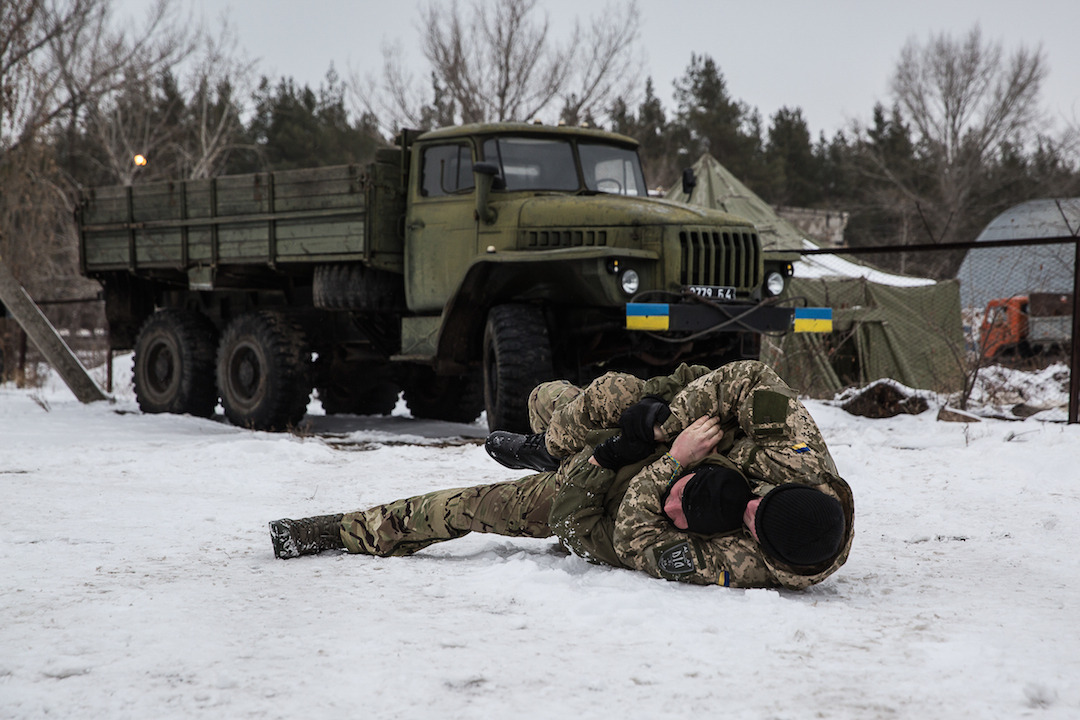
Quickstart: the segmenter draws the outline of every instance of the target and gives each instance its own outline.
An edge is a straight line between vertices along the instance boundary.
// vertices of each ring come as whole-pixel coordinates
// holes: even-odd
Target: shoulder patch
[[[658,568],[665,577],[673,578],[694,572],[695,566],[693,561],[691,545],[689,541],[684,540],[667,546],[659,550],[658,559]]]
[[[760,425],[776,424],[785,422],[789,412],[789,397],[779,392],[761,389],[753,393],[753,423]]]

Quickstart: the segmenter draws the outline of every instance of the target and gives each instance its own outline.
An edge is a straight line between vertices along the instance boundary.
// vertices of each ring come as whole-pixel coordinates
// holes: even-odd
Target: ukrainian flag
[[[626,329],[633,330],[666,331],[669,327],[669,305],[656,303],[627,303],[626,308]]]
[[[794,332],[832,332],[832,308],[822,308],[808,307],[806,308],[795,308],[794,327]]]

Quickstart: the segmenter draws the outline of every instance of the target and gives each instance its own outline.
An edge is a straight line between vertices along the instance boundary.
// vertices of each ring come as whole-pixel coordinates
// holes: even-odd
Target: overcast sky
[[[867,120],[876,101],[888,101],[888,81],[903,45],[912,36],[924,42],[931,33],[948,32],[960,37],[978,22],[986,38],[1001,41],[1007,50],[1043,45],[1050,71],[1043,89],[1044,106],[1058,123],[1080,123],[1080,0],[1027,0],[1024,4],[1003,0],[899,0],[887,3],[862,0],[743,0],[739,2],[676,0],[641,0],[641,45],[646,56],[641,88],[648,74],[670,114],[672,83],[685,72],[692,52],[708,54],[718,62],[732,96],[758,109],[765,121],[782,106],[801,107],[814,137],[823,130],[828,136],[854,119]],[[411,0],[177,0],[210,25],[226,12],[246,53],[258,62],[258,72],[276,79],[285,75],[316,88],[332,63],[343,76],[351,69],[377,73],[382,65],[381,46],[398,40],[412,56],[419,75],[424,66],[418,47],[418,3]],[[608,3],[589,0],[539,0],[556,33],[567,32],[575,15],[586,21],[603,10]],[[140,16],[153,0],[115,0],[120,12]]]

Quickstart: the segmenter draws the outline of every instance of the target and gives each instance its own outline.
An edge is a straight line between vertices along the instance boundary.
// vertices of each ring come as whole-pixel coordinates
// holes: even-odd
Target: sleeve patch
[[[658,556],[658,568],[665,577],[676,577],[694,572],[695,568],[690,542],[684,540],[661,549]]]
[[[755,425],[784,423],[787,418],[789,410],[789,397],[783,394],[769,390],[759,390],[753,394],[753,421]]]
[[[799,443],[791,447],[797,453],[805,453],[810,451],[810,448],[804,443]]]

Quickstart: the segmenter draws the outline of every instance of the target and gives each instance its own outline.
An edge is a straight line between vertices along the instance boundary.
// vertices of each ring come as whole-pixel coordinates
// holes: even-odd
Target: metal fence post
[[[1080,366],[1080,239],[1074,243],[1074,268],[1072,318],[1070,374],[1069,424],[1077,424],[1080,420]]]

